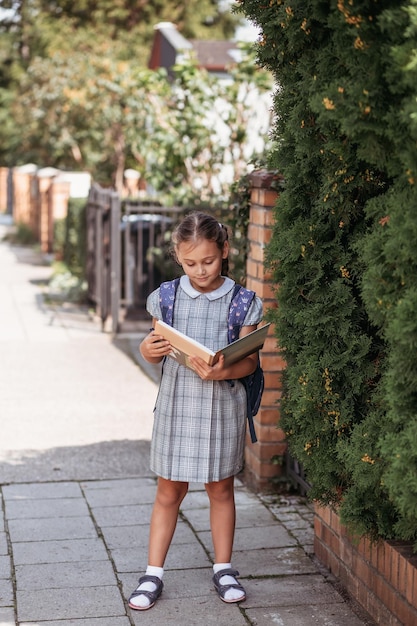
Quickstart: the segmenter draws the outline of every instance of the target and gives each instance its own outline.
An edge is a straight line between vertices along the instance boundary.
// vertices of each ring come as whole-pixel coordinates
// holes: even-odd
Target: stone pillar
[[[281,376],[285,366],[283,358],[279,355],[272,325],[260,356],[265,378],[265,388],[260,409],[254,419],[258,442],[252,445],[248,434],[245,455],[245,480],[252,488],[266,490],[272,484],[270,480],[283,474],[283,466],[276,461],[283,459],[286,450],[285,435],[279,427],[279,408],[277,404],[281,395]],[[278,192],[271,188],[272,181],[277,180],[277,175],[260,169],[250,175],[252,188],[251,195],[250,222],[248,232],[250,247],[246,268],[246,287],[255,291],[263,301],[265,311],[277,306],[270,275],[266,270],[264,264],[265,247],[269,242],[272,234],[273,210]]]

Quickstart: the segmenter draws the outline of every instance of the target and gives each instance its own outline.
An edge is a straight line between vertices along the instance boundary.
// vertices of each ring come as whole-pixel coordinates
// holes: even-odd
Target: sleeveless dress
[[[246,425],[246,393],[242,384],[236,380],[232,385],[227,381],[204,381],[190,369],[180,365],[173,359],[166,357],[154,413],[154,422],[151,446],[151,470],[162,478],[177,481],[205,483],[218,481],[237,474],[243,469]],[[221,286],[212,292],[202,293],[193,288],[188,277],[183,275],[176,293],[173,323],[174,327],[215,351],[228,344],[227,322],[228,313],[233,293],[234,281],[227,277]],[[256,325],[262,320],[262,301],[255,296],[245,319],[245,325]],[[158,288],[148,296],[147,309],[153,318],[162,319]]]

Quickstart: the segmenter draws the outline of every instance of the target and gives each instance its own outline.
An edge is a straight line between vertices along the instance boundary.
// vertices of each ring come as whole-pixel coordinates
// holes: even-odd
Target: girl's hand
[[[152,330],[145,338],[140,345],[140,351],[145,360],[152,363],[158,363],[172,351],[172,347],[169,341],[165,340],[162,336],[157,334]]]
[[[217,362],[213,367],[209,365],[199,357],[195,356],[190,356],[189,359],[195,371],[201,379],[206,380],[223,380],[228,377],[225,376],[224,361],[224,357],[222,354]]]

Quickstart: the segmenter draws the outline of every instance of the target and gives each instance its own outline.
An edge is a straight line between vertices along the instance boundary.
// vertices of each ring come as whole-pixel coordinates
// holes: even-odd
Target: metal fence
[[[111,318],[111,331],[117,334],[122,320],[146,318],[145,308],[147,295],[164,280],[171,278],[175,272],[175,263],[168,253],[170,232],[184,213],[184,209],[177,207],[163,207],[157,204],[129,200],[123,201],[115,191],[92,184],[87,205],[87,279],[89,300],[95,305],[96,313],[100,316],[103,328]]]

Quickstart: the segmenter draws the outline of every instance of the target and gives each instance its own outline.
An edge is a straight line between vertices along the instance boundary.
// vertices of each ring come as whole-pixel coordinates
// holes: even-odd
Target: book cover
[[[173,348],[169,356],[174,359],[179,363],[193,369],[188,356],[198,356],[204,360],[208,365],[214,365],[218,360],[222,353],[225,358],[225,365],[230,365],[261,349],[265,341],[270,324],[269,323],[259,328],[229,344],[215,352],[160,320],[155,323],[155,332],[162,336],[170,342]]]

